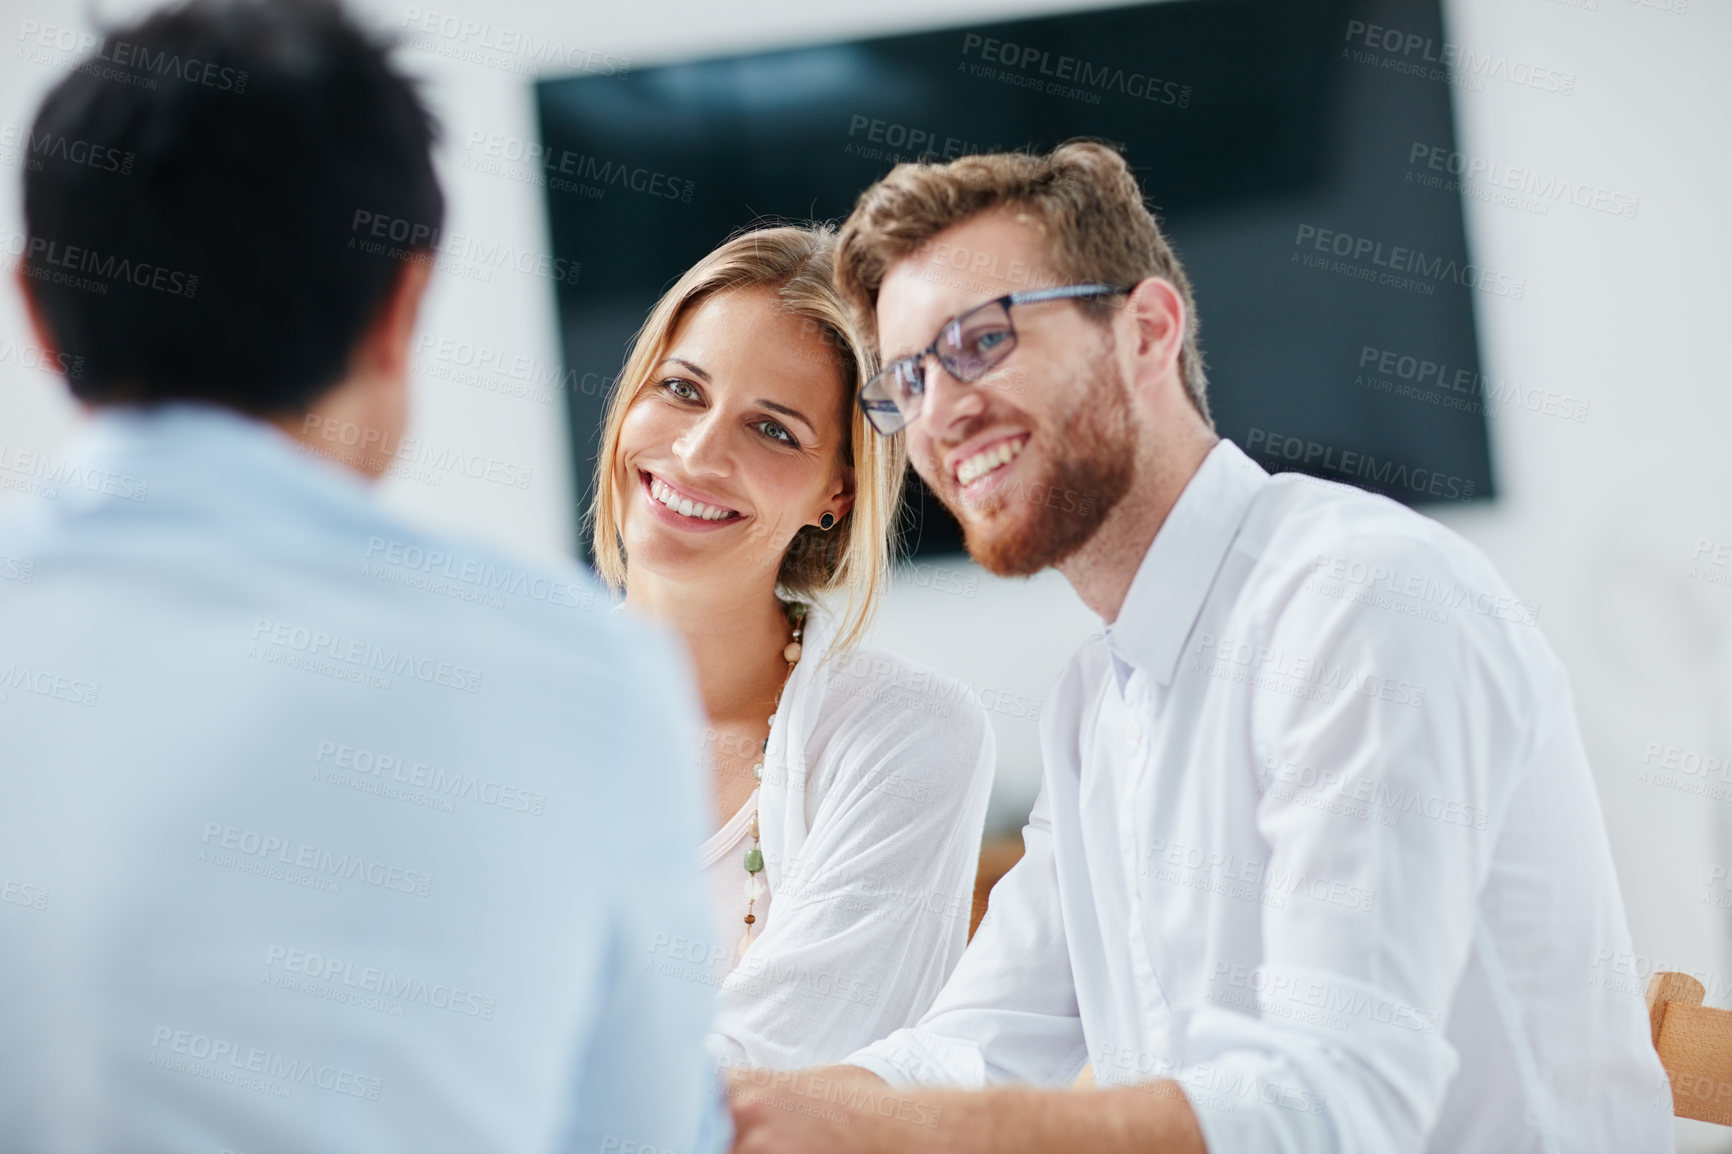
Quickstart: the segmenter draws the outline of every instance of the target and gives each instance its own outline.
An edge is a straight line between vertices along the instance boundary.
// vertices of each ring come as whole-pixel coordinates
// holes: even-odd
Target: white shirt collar
[[[1106,628],[1106,639],[1121,690],[1132,669],[1139,668],[1163,686],[1170,685],[1184,646],[1222,562],[1259,489],[1269,481],[1269,475],[1230,441],[1223,439],[1215,445],[1181,493],[1140,564],[1115,622]]]
[[[262,492],[305,498],[316,493],[349,505],[357,499],[371,501],[371,486],[360,474],[300,443],[265,420],[207,402],[178,399],[145,406],[115,404],[99,406],[84,420],[66,448],[67,471],[79,478],[118,478],[129,491],[161,497],[176,491],[231,501],[243,490],[247,501],[258,501]],[[68,487],[73,504],[103,500],[104,489],[87,480],[83,487]]]

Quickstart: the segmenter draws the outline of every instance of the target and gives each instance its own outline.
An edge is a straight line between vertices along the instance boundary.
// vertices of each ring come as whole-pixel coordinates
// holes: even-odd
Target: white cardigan
[[[719,989],[717,1022],[708,1044],[720,1065],[794,1068],[832,1063],[903,1026],[912,1026],[929,1007],[965,949],[981,837],[995,762],[995,741],[986,713],[966,684],[870,647],[832,656],[835,620],[814,605],[803,638],[805,654],[792,673],[772,723],[760,795],[760,836],[773,904],[758,936]]]

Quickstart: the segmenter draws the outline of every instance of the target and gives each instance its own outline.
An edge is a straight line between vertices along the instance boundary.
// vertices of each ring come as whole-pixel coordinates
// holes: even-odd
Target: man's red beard
[[[940,496],[961,522],[969,555],[992,573],[1002,576],[1028,576],[1063,562],[1089,541],[1129,489],[1134,477],[1139,428],[1126,386],[1109,355],[1096,361],[1083,387],[1070,392],[1072,406],[1055,414],[1051,426],[1037,434],[1042,461],[1038,472],[977,503],[962,503],[953,479],[948,479]]]

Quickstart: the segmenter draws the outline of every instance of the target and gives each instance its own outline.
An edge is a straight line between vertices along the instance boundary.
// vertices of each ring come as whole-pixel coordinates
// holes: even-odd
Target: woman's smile
[[[661,523],[686,531],[705,532],[729,527],[746,519],[743,514],[704,495],[671,483],[660,475],[640,469],[638,473],[639,485],[645,502],[653,516]]]

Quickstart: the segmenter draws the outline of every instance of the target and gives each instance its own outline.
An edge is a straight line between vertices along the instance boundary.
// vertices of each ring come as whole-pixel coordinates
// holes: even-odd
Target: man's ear
[[[36,343],[54,363],[58,364],[60,351],[47,326],[46,321],[31,292],[31,279],[26,275],[22,259],[14,271],[14,281],[24,305],[28,325]]]
[[[410,346],[420,309],[431,275],[431,259],[421,259],[418,252],[417,258],[403,262],[391,289],[355,350],[353,368],[358,376],[407,379],[410,359]]]
[[[1135,325],[1136,339],[1134,347],[1136,359],[1158,376],[1177,363],[1183,345],[1188,318],[1184,301],[1171,283],[1162,277],[1147,277],[1138,283],[1129,295],[1127,311]]]

